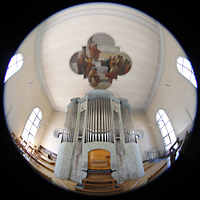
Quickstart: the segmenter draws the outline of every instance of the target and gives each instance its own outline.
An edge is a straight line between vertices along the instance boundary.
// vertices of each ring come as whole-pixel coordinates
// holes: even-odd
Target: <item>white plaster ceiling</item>
[[[36,41],[36,64],[40,82],[49,101],[55,111],[66,112],[68,104],[71,98],[78,97],[83,97],[85,94],[93,89],[88,82],[88,80],[73,72],[70,67],[70,59],[75,52],[82,50],[82,46],[86,45],[89,38],[96,33],[105,33],[111,36],[115,41],[115,45],[118,47],[130,57],[132,62],[132,68],[129,73],[119,76],[117,80],[113,80],[112,84],[107,90],[113,93],[116,98],[127,98],[133,109],[133,112],[144,112],[149,106],[158,86],[162,72],[164,55],[164,45],[162,29],[161,25],[155,20],[143,13],[128,7],[115,4],[95,3],[97,4],[85,4],[66,9],[52,16],[39,25]]]

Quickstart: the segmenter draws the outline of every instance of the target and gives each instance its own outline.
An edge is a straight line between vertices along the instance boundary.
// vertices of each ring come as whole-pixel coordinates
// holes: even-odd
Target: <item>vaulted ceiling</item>
[[[55,111],[66,112],[67,106],[71,98],[78,97],[83,97],[85,94],[93,89],[88,82],[83,76],[74,73],[70,67],[70,59],[77,51],[81,51],[83,46],[86,46],[89,39],[92,35],[99,33],[104,33],[110,35],[114,40],[116,46],[120,48],[120,51],[126,53],[130,58],[132,62],[132,67],[128,74],[118,76],[118,79],[114,79],[112,84],[107,90],[113,93],[116,98],[127,98],[133,109],[133,112],[144,112],[149,106],[158,86],[162,72],[164,59],[164,41],[162,27],[158,22],[145,14],[134,9],[128,7],[115,4],[96,3],[94,4],[85,4],[66,9],[59,12],[47,19],[39,25],[36,40],[36,46],[35,50],[36,56],[36,63],[37,71],[39,76],[40,82],[49,101]]]

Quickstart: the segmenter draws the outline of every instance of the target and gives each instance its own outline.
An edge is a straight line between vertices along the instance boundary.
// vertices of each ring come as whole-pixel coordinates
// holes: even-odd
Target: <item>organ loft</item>
[[[99,89],[88,92],[83,98],[73,98],[67,108],[66,118],[63,131],[55,133],[59,138],[59,134],[62,134],[57,160],[54,173],[58,177],[65,180],[71,180],[79,183],[81,189],[85,189],[89,191],[92,188],[94,192],[96,188],[99,192],[99,190],[103,188],[110,189],[118,189],[117,184],[125,181],[138,179],[144,175],[143,165],[137,140],[143,136],[143,133],[140,129],[135,131],[131,113],[131,107],[127,99],[121,98],[116,98],[108,91]],[[104,180],[100,180],[99,177],[105,177]],[[103,181],[107,179],[107,183]],[[78,185],[76,190],[79,190]]]

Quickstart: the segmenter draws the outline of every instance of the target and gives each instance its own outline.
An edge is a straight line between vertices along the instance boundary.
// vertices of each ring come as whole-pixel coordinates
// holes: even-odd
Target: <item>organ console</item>
[[[111,170],[110,167],[110,152],[107,151],[102,149],[96,149],[91,151],[88,154],[88,169],[86,170],[81,170],[87,173],[87,177],[82,180],[82,184],[77,184],[76,188],[74,188],[78,191],[95,192],[106,192],[119,191],[123,189],[117,185],[117,180],[112,177],[111,173],[117,171],[115,170]]]
[[[113,172],[117,170],[105,169],[107,170],[93,170],[89,169],[87,170],[82,170],[86,172],[87,172],[87,177],[82,180],[82,184],[78,183],[75,188],[76,191],[91,192],[98,193],[109,192],[120,191],[123,189],[122,186],[117,185],[117,183],[116,179],[113,178],[111,174]]]

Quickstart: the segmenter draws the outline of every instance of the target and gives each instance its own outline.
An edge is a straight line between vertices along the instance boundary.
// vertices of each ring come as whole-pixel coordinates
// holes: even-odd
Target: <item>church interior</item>
[[[105,3],[93,3],[79,5],[65,9],[51,16],[38,25],[23,41],[13,56],[8,66],[4,81],[4,113],[10,135],[23,158],[43,177],[54,185],[68,191],[90,195],[108,195],[119,194],[143,187],[167,170],[176,161],[192,130],[196,116],[198,87],[193,68],[184,50],[174,36],[163,26],[157,21],[144,13],[130,7],[117,4]]]

